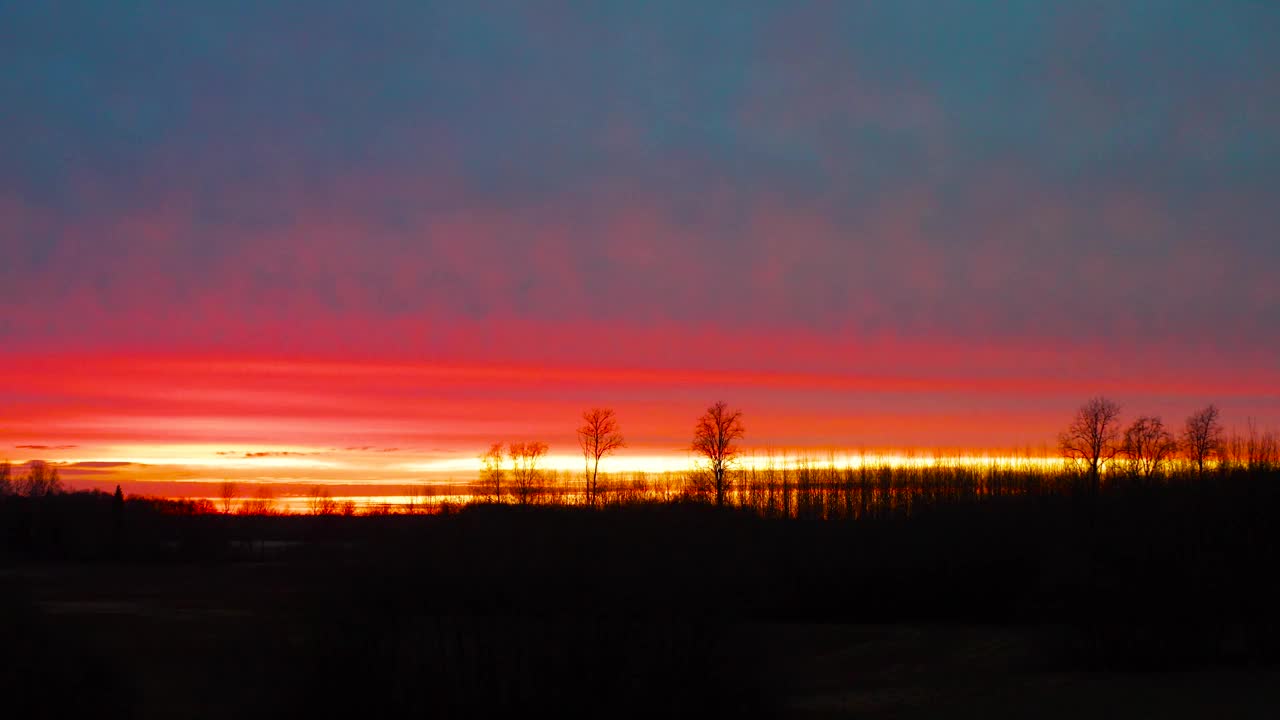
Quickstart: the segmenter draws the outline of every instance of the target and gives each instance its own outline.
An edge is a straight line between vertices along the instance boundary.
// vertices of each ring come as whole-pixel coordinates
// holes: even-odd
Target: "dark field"
[[[1273,717],[1280,706],[1276,577],[1276,477],[1257,473],[1193,483],[1109,489],[1097,497],[1070,493],[960,500],[843,521],[780,517],[690,502],[638,504],[608,508],[475,506],[445,515],[326,517],[179,516],[130,502],[114,511],[107,495],[4,500],[7,553],[2,573],[0,677],[8,705],[24,717],[82,712],[101,717],[270,717],[293,716],[446,717],[524,716],[542,710],[559,716],[992,717]]]

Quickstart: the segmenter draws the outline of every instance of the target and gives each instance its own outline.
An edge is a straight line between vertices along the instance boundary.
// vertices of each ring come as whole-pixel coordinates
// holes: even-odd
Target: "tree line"
[[[12,464],[8,462],[0,463],[0,495],[16,495],[31,498],[39,498],[62,493],[64,489],[57,468],[41,460],[35,460],[26,464],[26,472],[15,472]]]
[[[905,468],[873,463],[843,468],[809,459],[788,466],[768,458],[765,467],[742,467],[743,412],[718,401],[696,419],[689,450],[699,459],[693,470],[681,476],[679,498],[701,497],[718,506],[731,505],[754,508],[770,515],[810,515],[849,517],[913,508],[955,498],[1101,491],[1104,480],[1119,485],[1168,481],[1177,478],[1203,479],[1216,472],[1269,472],[1280,468],[1280,441],[1274,432],[1261,432],[1251,419],[1244,434],[1226,434],[1218,407],[1211,404],[1192,413],[1176,428],[1167,427],[1161,417],[1144,413],[1124,425],[1119,403],[1100,395],[1081,404],[1057,439],[1063,465],[1057,470],[1030,462],[1015,467],[981,467],[939,460],[927,467]],[[606,407],[586,410],[577,433],[586,466],[580,482],[582,502],[595,507],[607,495],[616,499],[670,498],[672,493],[656,490],[650,474],[632,473],[630,482],[615,483],[613,488],[601,488],[600,461],[625,444],[615,411]],[[484,499],[502,502],[507,496],[524,505],[539,500],[549,484],[538,465],[548,447],[542,442],[494,443],[481,459],[480,485]]]
[[[1121,406],[1113,400],[1099,396],[1090,399],[1077,410],[1069,426],[1059,435],[1058,446],[1064,458],[1084,470],[1093,482],[1095,491],[1106,472],[1134,479],[1150,479],[1163,477],[1175,461],[1181,458],[1201,476],[1214,466],[1224,463],[1237,463],[1247,470],[1273,471],[1280,462],[1280,440],[1274,432],[1260,432],[1252,420],[1248,421],[1246,434],[1227,436],[1221,423],[1219,408],[1211,404],[1189,415],[1176,433],[1165,425],[1159,416],[1141,415],[1125,426],[1121,421]]]
[[[710,406],[697,420],[690,448],[702,461],[706,474],[693,479],[694,483],[710,490],[716,505],[724,505],[730,482],[730,470],[742,451],[738,443],[745,433],[742,410],[731,410],[725,402],[719,401]],[[520,504],[529,504],[543,484],[543,473],[540,463],[547,453],[548,445],[540,440],[494,444],[481,457],[480,483],[485,496],[499,501],[508,493]],[[576,435],[584,463],[582,492],[585,505],[595,506],[600,500],[600,467],[602,460],[627,446],[615,411],[611,408],[593,407],[583,412]]]
[[[744,413],[722,401],[711,404],[694,422],[689,449],[697,459],[692,470],[676,475],[657,473],[614,474],[608,483],[601,463],[627,445],[615,410],[596,406],[583,411],[576,435],[584,463],[577,481],[542,467],[550,446],[536,439],[493,444],[481,457],[478,483],[470,494],[475,501],[521,504],[569,502],[595,507],[604,503],[672,499],[703,499],[717,506],[733,505],[756,508],[767,514],[804,514],[817,507],[840,507],[841,511],[822,510],[820,516],[860,516],[890,508],[907,508],[951,498],[1063,491],[1080,483],[1089,493],[1100,493],[1104,480],[1152,483],[1184,475],[1202,479],[1217,471],[1269,472],[1280,468],[1280,440],[1274,432],[1262,432],[1251,419],[1244,434],[1226,434],[1217,406],[1211,404],[1188,415],[1179,427],[1169,428],[1158,415],[1140,415],[1125,425],[1119,403],[1100,395],[1082,403],[1056,441],[1065,465],[1056,473],[1040,466],[964,468],[942,459],[925,468],[894,468],[874,463],[842,468],[808,459],[796,463],[743,467]],[[21,473],[8,463],[0,464],[0,495],[43,497],[64,491],[56,466],[32,460]],[[268,516],[282,511],[269,487],[263,486],[244,498],[238,485],[229,481],[221,484],[216,502],[205,501],[204,511]],[[308,490],[305,506],[310,515],[338,515],[394,511],[389,508],[357,508],[353,501],[334,499],[322,485]],[[431,511],[424,488],[413,487],[408,512]]]

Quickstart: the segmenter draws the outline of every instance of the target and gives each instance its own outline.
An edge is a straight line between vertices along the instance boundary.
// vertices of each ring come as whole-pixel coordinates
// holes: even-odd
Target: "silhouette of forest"
[[[357,509],[315,492],[306,514],[277,513],[269,497],[236,498],[237,488],[224,488],[225,504],[64,490],[53,465],[6,468],[0,507],[0,691],[19,716],[92,710],[102,716],[492,717],[546,712],[559,716],[937,716],[927,700],[831,705],[832,689],[855,687],[863,699],[900,680],[904,662],[951,663],[943,641],[987,649],[921,684],[933,688],[1005,677],[1113,676],[1117,673],[1274,673],[1280,642],[1277,620],[1280,471],[1274,433],[1227,435],[1210,405],[1173,432],[1148,416],[1122,426],[1114,403],[1098,397],[1082,406],[1058,440],[1064,462],[854,464],[795,462],[734,467],[741,418],[723,405],[697,428],[711,462],[684,475],[599,474],[600,442],[582,442],[597,462],[577,481],[537,471],[544,444],[494,445],[468,502]],[[595,426],[621,448],[620,429],[597,411]],[[1037,695],[1041,717],[1088,707],[1053,704]],[[846,656],[831,654],[828,644],[851,633]],[[1008,717],[1027,707],[991,700]]]

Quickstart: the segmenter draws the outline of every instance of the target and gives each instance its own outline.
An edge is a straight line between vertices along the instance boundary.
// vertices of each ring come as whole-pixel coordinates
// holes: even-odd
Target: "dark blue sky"
[[[71,347],[137,341],[220,346],[260,340],[266,328],[305,320],[311,340],[324,326],[370,329],[420,318],[452,328],[488,323],[601,324],[757,333],[796,329],[827,337],[949,338],[985,343],[1196,344],[1208,340],[1234,351],[1276,351],[1280,304],[1275,281],[1280,255],[1280,10],[1266,2],[489,3],[15,2],[0,4],[0,226],[7,258],[0,271],[5,336]]]

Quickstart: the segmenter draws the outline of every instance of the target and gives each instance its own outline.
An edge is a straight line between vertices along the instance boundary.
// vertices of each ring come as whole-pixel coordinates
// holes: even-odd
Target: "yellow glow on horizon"
[[[76,463],[101,464],[89,474],[69,476],[71,484],[124,482],[187,485],[232,481],[254,484],[374,486],[463,485],[480,480],[481,461],[476,452],[443,454],[409,449],[395,454],[367,453],[360,449],[293,445],[182,444],[178,443],[84,447],[48,460],[72,472]],[[742,472],[778,470],[879,467],[904,468],[959,467],[1010,470],[1023,469],[1041,471],[1062,468],[1063,460],[1056,455],[992,451],[777,449],[752,448],[743,453],[730,468]],[[647,448],[604,458],[599,468],[604,477],[643,474],[682,477],[702,465],[702,459],[689,452]],[[564,482],[582,478],[585,462],[578,452],[554,452],[541,459],[538,468]]]
[[[890,452],[871,453],[843,451],[796,451],[787,453],[748,453],[739,457],[732,466],[738,470],[796,469],[802,467],[827,468],[858,468],[865,467],[920,468],[944,466],[1015,468],[1028,466],[1039,468],[1060,466],[1063,461],[1061,457],[1039,456]],[[701,463],[700,458],[688,453],[679,455],[618,455],[601,460],[601,473],[627,473],[642,472],[663,473],[688,471]],[[395,469],[432,473],[479,473],[482,463],[478,457],[459,457],[449,459],[396,465]],[[584,470],[584,460],[581,455],[549,454],[538,464],[542,470],[577,472]]]

